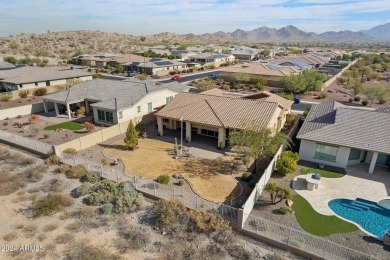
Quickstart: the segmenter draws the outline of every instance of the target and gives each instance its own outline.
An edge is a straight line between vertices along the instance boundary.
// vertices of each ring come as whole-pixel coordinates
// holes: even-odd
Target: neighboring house
[[[182,62],[160,58],[151,58],[153,59],[146,60],[146,62],[140,61],[142,62],[134,62],[126,64],[124,64],[124,69],[129,72],[132,71],[136,71],[141,73],[145,73],[149,75],[154,75],[161,76],[168,75],[170,71],[177,69],[181,70],[186,68],[187,64]]]
[[[198,63],[202,65],[202,66],[206,65],[210,65],[213,64],[218,67],[222,64],[227,62],[228,61],[234,61],[235,57],[232,55],[216,53],[211,53],[205,52],[207,53],[201,53],[191,56],[190,57],[190,62],[194,63]]]
[[[283,77],[292,74],[297,74],[300,72],[298,69],[290,67],[282,67],[269,64],[247,63],[249,64],[244,64],[239,66],[231,67],[225,69],[220,71],[218,77],[226,81],[232,81],[236,73],[244,73],[250,76],[255,77],[261,77],[267,81],[267,86],[277,87],[281,87]]]
[[[0,70],[0,91],[6,92],[24,90],[28,90],[43,87],[50,87],[59,85],[63,85],[71,82],[78,81],[83,81],[92,80],[92,74],[88,72],[80,70],[73,70],[69,68],[47,68],[37,67],[26,66],[8,70]],[[49,92],[54,89],[48,89]]]
[[[249,60],[258,59],[260,55],[261,51],[261,50],[256,49],[247,47],[237,46],[233,46],[232,51],[232,55],[234,55],[235,59],[244,60]]]
[[[217,140],[216,145],[220,148],[225,148],[226,142],[229,138],[229,133],[233,130],[245,129],[249,126],[255,128],[267,127],[278,132],[282,128],[285,122],[286,116],[290,110],[277,102],[272,102],[253,99],[218,96],[204,94],[180,93],[168,104],[156,113],[158,128],[158,132],[161,137],[164,133],[164,128],[175,130],[180,128],[181,123],[180,118],[182,117],[184,122],[183,129],[185,128],[185,137],[187,142],[191,141],[193,136],[201,135],[208,136]]]
[[[15,65],[8,62],[0,61],[0,71],[3,70],[15,69],[16,67]]]
[[[180,54],[181,56],[181,61],[189,61],[191,56],[195,55],[196,53],[191,51],[185,50],[170,50],[170,54],[173,55],[175,55]]]
[[[77,65],[87,66],[94,67],[103,67],[112,59],[118,55],[106,53],[99,53],[91,55],[85,54],[73,57],[72,58],[72,64]]]
[[[165,84],[161,84],[157,82],[132,80],[119,81],[115,80],[99,79],[78,84],[65,91],[51,94],[42,97],[45,107],[45,111],[47,114],[47,103],[54,103],[55,111],[57,116],[64,113],[71,119],[72,113],[76,111],[78,107],[84,106],[86,109],[86,113],[93,113],[95,123],[101,125],[113,125],[133,119],[138,119],[147,114],[154,112],[156,108],[160,107],[168,103],[180,92],[188,92],[190,88],[177,82],[173,82]]]
[[[285,66],[296,66],[301,67],[302,64],[302,69],[311,68],[316,68],[320,67],[324,64],[330,59],[322,57],[312,53],[306,53],[308,54],[296,55],[291,55],[280,57],[277,58],[270,61],[271,64]]]
[[[372,110],[352,108],[341,104],[335,101],[332,101],[312,106],[312,107],[299,132],[296,138],[301,139],[299,155],[301,160],[309,161],[321,164],[344,168],[354,164],[367,164],[369,173],[373,173],[376,165],[390,166],[390,109]]]

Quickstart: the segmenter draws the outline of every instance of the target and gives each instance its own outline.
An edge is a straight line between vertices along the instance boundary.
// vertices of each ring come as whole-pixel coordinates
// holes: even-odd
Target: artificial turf
[[[321,177],[330,178],[340,178],[344,176],[344,174],[339,173],[330,171],[322,170],[323,169],[318,169],[306,167],[302,167],[300,170],[300,174],[305,175],[309,173],[317,173],[321,174]]]
[[[314,235],[321,236],[328,236],[332,234],[353,232],[359,230],[356,226],[335,216],[328,216],[320,214],[314,210],[308,201],[298,194],[293,196],[293,203],[292,207],[295,212],[295,216],[298,222],[303,229],[308,232]]]
[[[69,121],[71,122],[66,122],[58,124],[48,126],[43,129],[51,131],[49,130],[65,129],[74,131],[76,130],[80,130],[84,128],[84,125],[81,124],[77,122],[73,122]]]

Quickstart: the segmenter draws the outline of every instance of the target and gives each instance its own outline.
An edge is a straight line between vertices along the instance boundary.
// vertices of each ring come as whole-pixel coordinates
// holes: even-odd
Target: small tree
[[[127,129],[125,137],[124,142],[127,147],[132,150],[138,145],[138,133],[136,130],[134,125],[132,121],[130,121],[130,122]]]
[[[266,186],[265,189],[268,193],[269,192],[271,200],[271,201],[274,205],[281,189],[280,188],[277,184],[278,183],[270,181]]]
[[[84,126],[87,131],[90,132],[94,130],[95,130],[96,127],[95,126],[93,123],[87,121],[87,122],[84,123]]]
[[[20,98],[27,98],[30,93],[30,91],[28,90],[20,90],[18,94]]]
[[[34,123],[38,120],[39,116],[34,114],[30,114],[32,115],[29,115],[28,119],[27,119],[29,123],[33,124]]]
[[[276,166],[278,172],[286,175],[286,174],[295,172],[297,168],[297,162],[299,159],[299,155],[296,153],[289,151],[284,151],[280,156],[277,161]]]
[[[351,89],[353,93],[353,97],[354,97],[363,91],[366,88],[363,86],[364,85],[358,82],[354,82],[351,86]]]

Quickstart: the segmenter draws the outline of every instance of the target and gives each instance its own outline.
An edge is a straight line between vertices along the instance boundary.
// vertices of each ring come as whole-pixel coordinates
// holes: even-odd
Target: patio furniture
[[[310,173],[306,175],[306,186],[307,190],[313,191],[314,189],[318,189],[318,186],[320,182],[320,178],[321,178],[320,174],[316,173]]]

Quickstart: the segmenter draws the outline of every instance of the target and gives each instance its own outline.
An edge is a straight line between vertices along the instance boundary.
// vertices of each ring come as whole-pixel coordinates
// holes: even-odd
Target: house
[[[187,64],[182,62],[160,58],[153,58],[151,59],[146,59],[146,61],[135,62],[124,64],[124,69],[129,72],[132,71],[136,71],[141,73],[145,73],[149,75],[154,75],[161,76],[168,75],[171,71],[179,69],[179,70],[187,68]]]
[[[390,166],[390,116],[389,109],[376,110],[358,109],[345,106],[335,101],[331,101],[313,106],[310,111],[297,136],[301,141],[299,154],[301,160],[303,160],[336,167],[346,168],[350,165],[359,164],[367,164],[369,173],[373,173],[376,165]]]
[[[64,91],[47,95],[41,98],[43,99],[46,113],[48,112],[46,107],[48,103],[54,103],[56,116],[65,113],[69,119],[72,117],[72,113],[79,107],[84,106],[86,109],[86,113],[92,113],[94,118],[95,123],[102,125],[113,125],[133,119],[138,119],[147,114],[153,113],[155,109],[168,103],[180,92],[188,92],[190,88],[177,82],[173,82],[165,84],[150,81],[128,80],[121,81],[102,79],[89,81],[78,84]]]
[[[193,136],[201,135],[210,137],[217,140],[216,145],[220,148],[225,148],[226,142],[229,138],[229,132],[233,130],[267,127],[276,131],[279,131],[285,123],[286,116],[289,112],[289,109],[276,102],[265,101],[261,100],[209,95],[205,94],[185,93],[180,93],[169,103],[156,113],[158,128],[158,132],[161,137],[164,133],[164,128],[175,130],[180,128],[181,122],[181,117],[183,121],[183,132],[185,130],[185,137],[187,142],[191,142]]]
[[[17,67],[13,64],[8,62],[2,61],[0,61],[0,70],[7,70],[16,68]]]
[[[72,64],[77,65],[87,66],[94,67],[103,67],[112,59],[118,55],[106,53],[98,53],[91,55],[85,54],[77,56],[71,58],[72,62]]]
[[[201,64],[202,66],[214,64],[217,67],[224,63],[228,62],[228,61],[232,62],[235,58],[233,55],[216,53],[211,53],[207,52],[205,53],[201,53],[191,56],[190,57],[190,62],[197,63]]]
[[[191,56],[195,55],[196,53],[191,51],[185,50],[178,50],[174,49],[176,50],[170,50],[170,55],[176,55],[180,54],[181,55],[181,59],[179,60],[184,61],[189,61]]]
[[[260,55],[261,51],[262,50],[247,47],[243,46],[233,46],[232,51],[232,55],[234,55],[235,59],[244,60],[249,60],[258,59]]]
[[[289,67],[282,67],[269,64],[248,63],[238,66],[226,68],[226,69],[219,71],[219,75],[218,77],[226,81],[232,81],[236,73],[243,73],[247,74],[252,77],[261,77],[267,81],[267,85],[273,87],[281,87],[283,77],[292,74],[297,74],[301,72],[298,69]]]
[[[328,61],[330,59],[323,57],[321,57],[315,54],[311,53],[305,53],[307,54],[295,55],[290,55],[282,57],[279,57],[270,61],[271,64],[282,66],[297,66],[302,68],[300,69],[312,68],[316,68],[320,67]]]
[[[81,70],[75,70],[68,68],[46,68],[38,67],[24,66],[18,68],[7,70],[0,70],[0,91],[7,92],[13,92],[13,96],[17,97],[18,91],[23,90],[29,90],[44,87],[48,89],[48,92],[51,92],[55,90],[54,86],[63,85],[71,82],[78,81],[83,81],[92,80],[92,74],[88,72]]]

